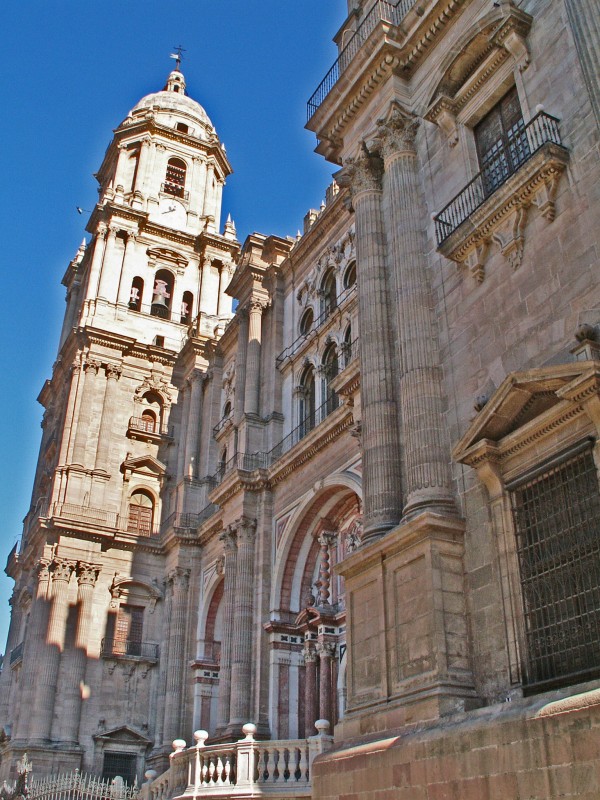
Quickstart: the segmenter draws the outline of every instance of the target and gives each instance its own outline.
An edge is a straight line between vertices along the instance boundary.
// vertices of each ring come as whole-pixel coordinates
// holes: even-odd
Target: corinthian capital
[[[383,164],[379,156],[369,152],[364,144],[360,153],[356,158],[348,158],[343,167],[334,177],[338,185],[342,187],[348,187],[353,197],[363,192],[380,192],[382,187]]]
[[[378,148],[385,162],[396,155],[405,154],[415,155],[416,151],[415,143],[417,130],[419,126],[419,120],[413,115],[402,109],[397,103],[392,104],[386,117],[378,121],[377,128],[377,136]]]
[[[78,585],[88,585],[95,586],[101,567],[100,565],[82,562],[78,562],[76,572]]]
[[[253,541],[256,531],[257,524],[256,520],[245,517],[241,517],[234,523],[237,533],[238,539],[242,541]]]
[[[62,581],[69,582],[72,573],[76,565],[72,562],[65,559],[55,559],[51,565],[52,569],[53,581]]]
[[[184,590],[188,587],[190,575],[190,569],[179,567],[175,567],[167,576],[168,583],[172,585],[174,591],[176,589]]]

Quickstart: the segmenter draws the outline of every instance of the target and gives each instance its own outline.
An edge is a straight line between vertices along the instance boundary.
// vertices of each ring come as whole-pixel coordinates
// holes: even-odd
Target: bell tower
[[[230,217],[221,229],[221,199],[225,181],[232,171],[224,147],[203,107],[186,94],[186,81],[178,62],[162,89],[141,99],[117,127],[97,174],[99,199],[86,226],[92,241],[82,244],[64,274],[67,304],[57,359],[38,399],[45,408],[42,441],[30,509],[25,519],[22,543],[9,557],[8,571],[15,582],[8,647],[14,657],[0,678],[0,722],[5,734],[2,767],[5,776],[24,751],[34,758],[39,772],[78,767],[96,773],[106,772],[111,758],[127,759],[131,773],[142,777],[145,757],[157,765],[173,739],[191,724],[181,703],[187,636],[195,629],[199,560],[197,543],[180,536],[181,520],[195,518],[208,504],[209,480],[198,472],[202,463],[208,476],[216,469],[216,457],[210,450],[210,399],[203,399],[208,356],[232,316],[231,299],[226,293],[240,249]]]

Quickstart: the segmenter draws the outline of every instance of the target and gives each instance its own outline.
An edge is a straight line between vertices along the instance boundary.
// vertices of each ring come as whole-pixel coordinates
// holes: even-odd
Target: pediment
[[[165,475],[166,469],[166,465],[151,455],[147,454],[139,457],[127,457],[121,466],[121,472],[126,473],[135,473],[159,478]]]
[[[96,734],[92,737],[96,740],[109,741],[113,743],[142,745],[147,746],[152,744],[151,740],[129,725],[124,725],[101,733]]]
[[[169,266],[175,269],[179,272],[182,272],[188,264],[188,259],[176,251],[162,247],[147,248],[147,255],[149,259],[149,266],[154,267],[161,265]]]
[[[583,398],[591,386],[596,387],[600,378],[600,364],[596,361],[576,361],[570,363],[513,373],[504,380],[472,422],[465,434],[454,449],[453,456],[457,461],[467,461],[470,451],[483,441],[489,444],[496,443],[542,418],[552,415],[552,410],[564,409]]]

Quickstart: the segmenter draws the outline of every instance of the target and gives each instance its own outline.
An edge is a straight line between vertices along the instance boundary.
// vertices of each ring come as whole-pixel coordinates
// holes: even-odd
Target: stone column
[[[186,445],[188,429],[188,425],[190,402],[190,388],[188,384],[184,383],[179,392],[178,397],[178,404],[181,404],[181,419],[179,443],[179,447],[177,457],[177,481],[180,482],[183,478],[185,474],[185,467]]]
[[[308,645],[302,651],[305,663],[305,705],[304,709],[305,723],[305,737],[315,735],[314,724],[318,718],[317,699],[317,652]]]
[[[92,299],[96,297],[98,293],[98,285],[101,267],[106,246],[106,240],[108,229],[105,223],[99,223],[94,242],[94,248],[89,271],[89,278],[87,284],[86,299]]]
[[[565,0],[567,15],[572,32],[575,46],[598,127],[600,127],[600,20],[596,0]]]
[[[202,404],[203,400],[202,393],[204,374],[199,372],[194,372],[188,381],[189,385],[190,398],[189,402],[187,432],[185,447],[185,475],[192,478],[197,476],[199,453],[199,443],[202,413]]]
[[[152,159],[150,158],[151,142],[150,137],[146,137],[141,140],[138,161],[135,174],[135,179],[133,189],[137,191],[141,191],[146,194],[148,193],[143,191],[147,189],[146,179],[149,172],[150,162]]]
[[[169,744],[183,733],[181,714],[182,709],[183,671],[185,664],[185,647],[187,620],[188,589],[190,570],[177,567],[170,574],[168,578],[172,593],[171,620],[169,630],[168,659],[163,736],[163,744]]]
[[[119,282],[119,286],[117,302],[125,306],[129,301],[131,292],[131,282],[125,278],[126,274],[126,266],[132,263],[137,237],[137,233],[133,231],[128,231],[126,241],[124,257]]]
[[[407,115],[399,106],[393,105],[385,121],[379,123],[378,136],[385,167],[384,190],[384,205],[388,211],[386,222],[390,268],[395,283],[394,292],[399,340],[400,362],[400,400],[404,434],[402,453],[405,497],[404,516],[426,509],[454,513],[454,503],[450,489],[449,450],[444,432],[443,376],[439,361],[439,346],[426,250],[424,223],[428,216],[421,189],[415,141],[418,123],[415,117]]]
[[[46,644],[38,661],[35,680],[36,686],[35,703],[31,710],[32,716],[30,734],[30,739],[42,742],[50,740],[60,663],[65,641],[66,625],[69,608],[68,597],[69,583],[75,564],[65,559],[55,559],[51,565],[52,575],[52,597],[47,630],[45,638]]]
[[[335,533],[328,531],[324,531],[319,535],[318,540],[320,548],[319,581],[318,580],[319,590],[318,606],[330,606],[330,584],[331,580],[330,563],[330,549],[335,541]]]
[[[35,566],[36,584],[30,617],[24,645],[23,662],[21,678],[21,695],[19,707],[19,713],[13,733],[13,739],[21,740],[27,738],[30,730],[40,663],[43,651],[49,613],[49,584],[50,580],[49,561],[45,559],[40,559]]]
[[[101,366],[99,361],[89,358],[84,365],[85,374],[78,416],[72,459],[72,463],[86,467],[86,450],[92,414],[92,406],[97,390],[96,384],[98,372]]]
[[[111,297],[111,288],[114,283],[115,271],[119,268],[114,262],[114,253],[116,238],[120,228],[110,224],[107,237],[98,290],[98,296],[104,299],[112,302],[116,302],[116,297]]]
[[[107,382],[102,411],[98,437],[98,443],[95,464],[95,469],[100,469],[105,471],[109,471],[110,464],[109,463],[112,440],[111,433],[112,435],[113,422],[116,404],[115,399],[117,391],[117,384],[122,372],[122,368],[116,365],[108,364],[106,367],[106,378]]]
[[[11,607],[11,611],[4,663],[4,667],[0,676],[0,726],[4,726],[11,722],[8,717],[9,713],[9,704],[12,673],[10,662],[11,651],[20,643],[20,638],[23,612],[19,600],[19,596],[21,592],[21,587],[15,586],[11,597],[9,603]]]
[[[225,558],[224,608],[223,613],[221,652],[219,678],[218,710],[217,715],[217,727],[220,731],[225,729],[229,721],[229,717],[231,693],[231,662],[234,607],[236,587],[237,555],[237,539],[235,531],[230,527],[219,537],[224,546]]]
[[[246,369],[247,357],[247,349],[249,326],[249,321],[247,309],[241,309],[236,314],[238,321],[238,332],[235,371],[236,390],[235,397],[234,418],[233,420],[235,425],[239,425],[245,413],[245,392],[247,368]]]
[[[236,586],[233,617],[233,630],[231,664],[231,695],[229,728],[237,730],[247,722],[251,710],[252,662],[252,645],[254,582],[254,552],[256,537],[256,521],[242,517],[236,522],[237,540],[237,563]]]
[[[246,363],[246,378],[244,398],[245,414],[259,415],[260,378],[261,354],[261,339],[262,317],[264,306],[260,301],[253,300],[249,303],[248,312],[249,318]]]
[[[316,646],[320,661],[319,678],[319,718],[328,720],[332,724],[332,660],[335,653],[336,644],[327,642],[318,642]]]
[[[383,166],[379,158],[362,151],[358,158],[348,160],[343,170],[335,176],[338,184],[350,187],[356,223],[357,277],[361,335],[360,340],[364,519],[364,543],[376,538],[399,523],[401,511],[401,497],[399,421],[394,389],[391,329],[389,322],[390,292],[387,280],[386,242],[382,209],[382,191],[381,182]]]
[[[87,659],[87,649],[91,626],[93,595],[94,588],[101,568],[100,565],[78,562],[76,572],[78,584],[77,603],[78,612],[74,646],[74,651],[71,655],[68,672],[65,677],[64,706],[59,723],[60,737],[54,737],[70,743],[77,743],[79,739],[79,730],[82,701],[82,691],[85,678]]]

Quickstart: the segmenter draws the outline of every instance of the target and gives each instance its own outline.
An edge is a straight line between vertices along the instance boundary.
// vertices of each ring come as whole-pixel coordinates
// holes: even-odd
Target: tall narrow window
[[[299,397],[299,438],[301,438],[314,428],[315,424],[315,384],[314,371],[311,365],[305,368],[302,375],[300,384],[302,390]]]
[[[173,196],[183,198],[185,192],[186,170],[186,165],[183,160],[176,158],[172,158],[168,161],[165,179],[163,187],[164,192]]]
[[[485,193],[490,194],[507,180],[530,155],[530,150],[521,109],[516,88],[512,88],[479,123],[474,130],[476,145]]]
[[[331,386],[331,381],[339,374],[339,365],[336,347],[334,343],[330,343],[327,347],[323,356],[324,378],[324,390],[326,405],[326,414],[329,414],[339,406],[339,399],[337,394]]]
[[[154,509],[154,502],[152,496],[143,491],[136,491],[131,495],[128,512],[128,521],[127,528],[128,532],[149,536],[152,532]]]
[[[115,637],[113,645],[113,653],[117,655],[125,655],[140,656],[142,647],[143,630],[144,608],[139,606],[126,604],[122,604],[119,608],[116,621],[115,630]]]
[[[152,315],[165,319],[169,319],[173,292],[174,280],[173,274],[169,270],[162,269],[157,271],[154,283],[151,310]]]
[[[597,472],[590,448],[509,487],[517,540],[517,552],[523,601],[525,649],[523,669],[525,686],[531,692],[599,677],[600,673],[600,498]]]
[[[311,330],[313,326],[314,318],[313,310],[309,306],[303,314],[301,318],[299,327],[299,331],[301,335],[306,336]]]
[[[192,321],[193,303],[193,294],[187,290],[183,295],[181,306],[180,317],[180,322],[183,324],[188,324]]]
[[[137,276],[133,279],[130,293],[130,297],[128,305],[131,310],[140,311],[141,309],[144,286],[144,282],[142,278]]]
[[[321,299],[321,311],[322,315],[326,316],[337,306],[337,295],[335,273],[331,268],[325,275],[322,282],[320,291]]]

